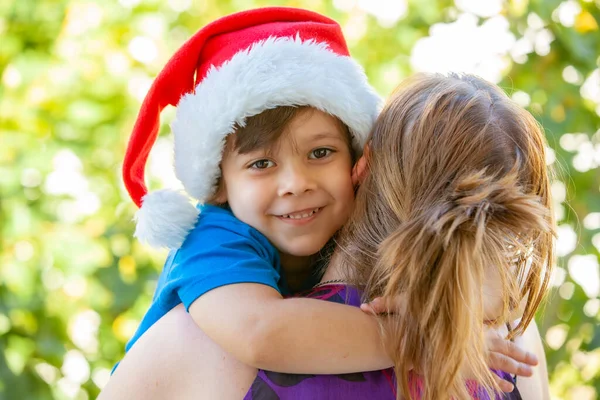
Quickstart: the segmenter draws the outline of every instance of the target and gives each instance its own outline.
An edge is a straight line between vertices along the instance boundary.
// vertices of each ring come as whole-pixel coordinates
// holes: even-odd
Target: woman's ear
[[[369,156],[370,149],[367,143],[364,148],[363,154],[355,164],[352,170],[352,185],[357,186],[361,184],[364,178],[367,171],[367,160]]]

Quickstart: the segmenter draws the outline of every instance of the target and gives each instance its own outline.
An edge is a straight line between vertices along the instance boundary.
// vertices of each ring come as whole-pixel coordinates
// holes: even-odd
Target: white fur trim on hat
[[[381,100],[368,83],[362,67],[349,57],[335,54],[325,44],[309,40],[304,41],[297,37],[270,38],[255,44],[247,50],[238,53],[218,68],[212,68],[196,88],[195,92],[183,96],[177,107],[176,116],[171,126],[174,134],[175,173],[189,194],[202,203],[213,193],[220,173],[219,166],[226,136],[233,131],[235,124],[243,126],[246,118],[278,106],[309,105],[335,116],[348,126],[353,136],[353,144],[359,154],[379,111]]]
[[[171,190],[160,190],[146,194],[142,200],[142,205],[135,215],[136,225],[134,236],[153,247],[162,248],[176,249],[180,247],[189,232],[194,228],[199,214],[199,210],[191,204],[189,200],[186,196],[179,192]]]

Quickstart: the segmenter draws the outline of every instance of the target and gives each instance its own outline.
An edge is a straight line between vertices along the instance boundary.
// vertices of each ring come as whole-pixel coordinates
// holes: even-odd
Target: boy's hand
[[[507,340],[501,332],[492,328],[485,327],[484,338],[486,347],[488,351],[488,364],[489,368],[503,371],[512,375],[528,377],[533,375],[533,371],[531,367],[538,364],[538,358],[532,353],[527,351],[513,342]],[[383,298],[379,297],[368,303],[361,304],[361,310],[367,313],[376,314],[385,314],[389,315],[403,312],[405,306],[404,297],[398,296],[395,298],[387,301]],[[494,374],[495,379],[503,392],[512,392],[515,386],[511,383],[502,379]]]
[[[538,365],[538,360],[535,355],[507,339],[496,329],[486,327],[484,333],[485,343],[488,350],[488,366],[492,369],[501,370],[513,375],[528,377],[532,376],[533,372],[531,366]],[[495,376],[496,380],[501,388],[504,392],[511,392],[515,386],[499,377]]]
[[[368,303],[363,303],[360,307],[363,312],[374,314],[395,314],[403,312],[405,306],[404,295],[399,295],[391,299],[386,300],[382,297],[378,297]]]

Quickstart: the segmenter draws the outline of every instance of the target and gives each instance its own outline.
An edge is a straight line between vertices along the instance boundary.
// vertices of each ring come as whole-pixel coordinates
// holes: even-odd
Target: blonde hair
[[[398,396],[410,397],[409,371],[413,369],[423,376],[425,387],[422,399],[470,399],[465,383],[464,366],[468,366],[476,380],[489,392],[498,388],[486,363],[483,336],[484,321],[482,288],[485,276],[495,273],[502,285],[503,312],[494,322],[500,324],[508,321],[510,310],[525,302],[522,320],[511,334],[520,334],[531,321],[547,290],[553,261],[553,216],[543,130],[532,116],[513,102],[496,86],[474,76],[462,75],[447,76],[419,74],[407,80],[396,89],[377,120],[369,141],[368,172],[358,192],[354,214],[340,236],[338,254],[353,283],[362,282],[367,300],[379,296],[404,296],[406,307],[403,312],[387,317],[382,325],[398,379]]]

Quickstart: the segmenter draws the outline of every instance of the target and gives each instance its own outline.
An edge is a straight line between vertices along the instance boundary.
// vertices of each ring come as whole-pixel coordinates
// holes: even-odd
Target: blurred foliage
[[[197,29],[227,13],[276,2],[253,0],[3,0],[0,4],[0,356],[0,399],[88,399],[96,396],[149,303],[165,254],[144,248],[132,239],[134,207],[122,187],[119,170],[126,142],[145,91],[169,56]],[[553,293],[538,320],[546,345],[553,397],[557,399],[598,399],[600,390],[600,301],[598,297],[598,260],[600,245],[600,70],[600,1],[514,0],[498,3],[516,42],[501,58],[500,85],[534,114],[545,127],[558,173],[553,187],[560,227],[558,244],[560,255]],[[306,7],[330,16],[342,23],[352,51],[382,95],[387,95],[402,78],[414,71],[410,53],[418,42],[434,33],[433,24],[455,22],[463,12],[459,5],[470,1],[414,0],[390,22],[387,14],[367,9],[383,1],[321,0],[277,1],[279,5]],[[150,173],[152,188],[166,184],[159,168]],[[165,111],[161,138],[168,142],[168,122],[173,110]],[[476,16],[478,27],[490,18]]]

